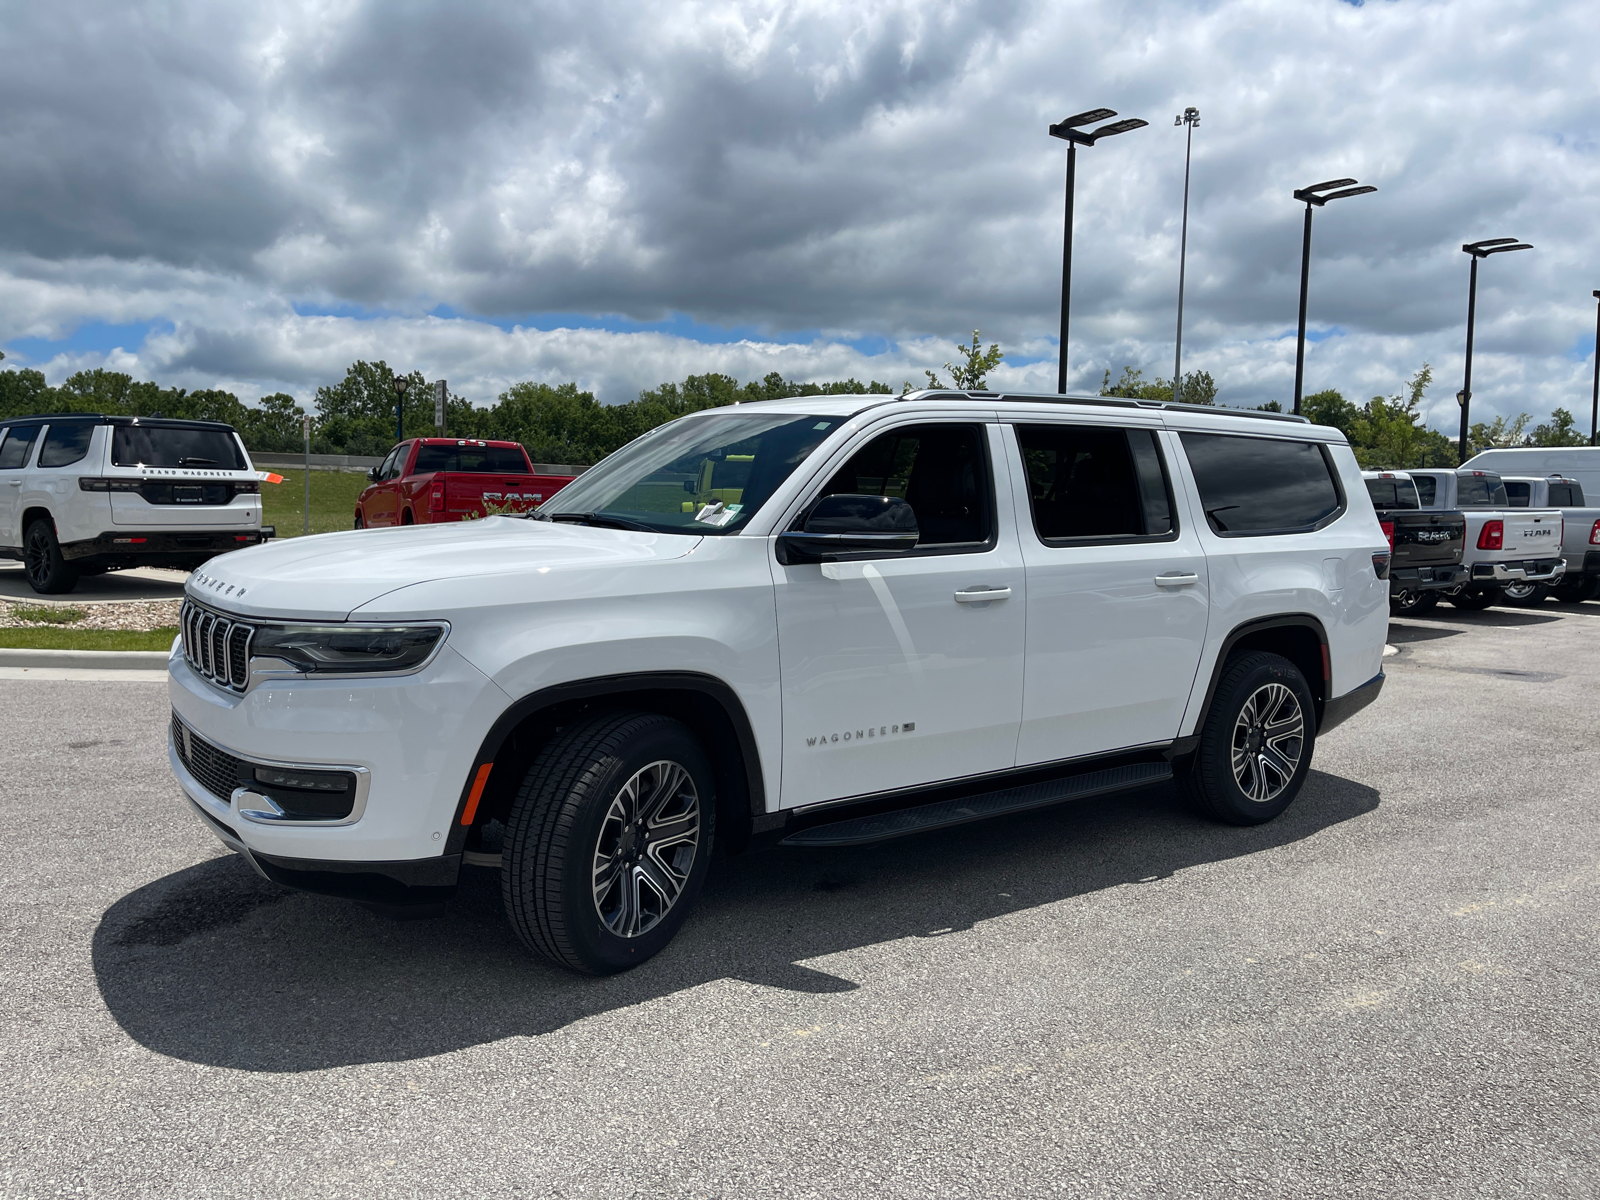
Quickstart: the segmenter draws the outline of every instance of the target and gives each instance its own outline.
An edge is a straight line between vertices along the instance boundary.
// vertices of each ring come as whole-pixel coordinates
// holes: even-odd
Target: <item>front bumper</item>
[[[446,888],[455,868],[438,864],[456,859],[452,825],[482,739],[510,702],[503,690],[445,645],[425,669],[412,675],[333,679],[265,679],[241,694],[220,688],[193,671],[177,649],[169,659],[169,695],[175,719],[168,733],[169,766],[192,806],[224,844],[248,854],[266,876],[296,887],[342,895],[394,889],[352,877],[380,875],[407,888]],[[349,813],[336,819],[285,819],[260,804],[251,781],[257,766],[355,774],[361,783]],[[205,757],[183,761],[173,735],[183,728],[207,744]],[[402,901],[372,895],[386,904]]]
[[[1558,581],[1566,571],[1565,560],[1558,558],[1531,560],[1516,560],[1504,562],[1473,564],[1471,571],[1471,582],[1475,584],[1532,582],[1547,583]]]
[[[1406,592],[1430,591],[1455,587],[1468,581],[1470,574],[1468,568],[1458,563],[1440,566],[1414,568],[1390,569],[1390,595],[1396,595]]]

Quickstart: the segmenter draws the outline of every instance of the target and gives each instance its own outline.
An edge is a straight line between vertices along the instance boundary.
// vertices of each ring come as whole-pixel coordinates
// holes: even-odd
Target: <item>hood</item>
[[[701,539],[693,536],[652,534],[495,516],[479,521],[344,532],[273,541],[216,557],[192,573],[185,589],[189,597],[240,615],[324,620],[343,619],[357,608],[393,590],[433,580],[526,574],[545,568],[612,566],[675,559],[688,554]]]

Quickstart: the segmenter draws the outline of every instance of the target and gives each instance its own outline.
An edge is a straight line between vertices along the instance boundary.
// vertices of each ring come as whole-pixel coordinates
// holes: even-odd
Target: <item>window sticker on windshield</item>
[[[694,522],[706,524],[716,527],[722,527],[732,520],[737,516],[737,507],[729,508],[721,501],[715,501],[701,508],[694,518]]]
[[[828,421],[823,421],[816,423],[813,427],[813,431],[821,431],[826,430],[831,427],[832,422]]]

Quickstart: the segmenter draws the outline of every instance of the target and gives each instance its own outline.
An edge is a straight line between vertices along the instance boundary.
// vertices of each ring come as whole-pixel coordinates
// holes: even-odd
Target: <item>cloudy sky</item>
[[[1045,127],[1071,112],[1103,105],[1152,123],[1079,155],[1072,387],[1095,390],[1106,367],[1171,374],[1184,150],[1173,114],[1197,105],[1184,366],[1213,372],[1225,403],[1254,404],[1291,395],[1302,210],[1292,188],[1347,175],[1380,189],[1320,210],[1314,233],[1308,390],[1333,386],[1358,399],[1393,390],[1425,360],[1437,370],[1430,416],[1452,429],[1462,364],[1469,240],[1516,235],[1537,248],[1488,260],[1480,284],[1474,406],[1487,413],[1569,407],[1587,421],[1600,263],[1600,25],[1591,0],[1217,0],[726,2],[315,0],[200,4],[176,0],[10,2],[0,25],[0,349],[58,381],[76,368],[105,365],[170,384],[228,387],[247,399],[281,388],[305,399],[358,356],[421,370],[482,403],[515,379],[576,380],[610,402],[694,371],[902,381],[943,363],[975,325],[1008,352],[991,385],[1054,390],[1064,152]]]

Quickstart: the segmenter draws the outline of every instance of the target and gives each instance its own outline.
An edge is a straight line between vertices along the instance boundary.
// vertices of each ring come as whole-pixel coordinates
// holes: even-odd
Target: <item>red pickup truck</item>
[[[486,503],[499,511],[530,511],[552,496],[575,476],[536,474],[523,446],[514,442],[465,439],[425,438],[400,442],[368,476],[371,483],[357,498],[354,528],[457,521],[486,515]]]

